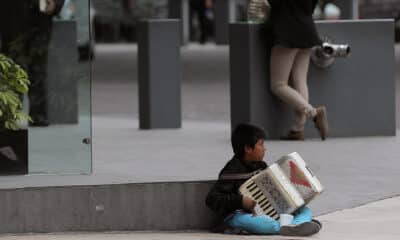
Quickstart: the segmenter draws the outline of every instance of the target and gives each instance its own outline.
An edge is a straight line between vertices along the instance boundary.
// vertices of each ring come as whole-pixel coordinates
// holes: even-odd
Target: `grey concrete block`
[[[324,69],[317,68],[311,63],[308,82],[310,95],[310,103],[316,106],[327,105],[331,137],[370,136],[380,135],[387,136],[395,135],[395,97],[393,31],[393,20],[376,20],[350,21],[326,22],[318,22],[317,26],[321,36],[327,36],[337,43],[347,43],[351,45],[352,49],[351,55],[345,59],[338,59],[331,67]],[[271,139],[276,139],[288,130],[293,116],[292,111],[282,102],[270,93],[269,78],[269,63],[271,43],[268,34],[262,33],[262,26],[258,24],[237,23],[231,25],[230,33],[232,37],[230,47],[231,69],[231,123],[232,127],[241,122],[250,122],[264,127]],[[307,137],[317,137],[317,131],[309,123],[305,129]]]
[[[48,109],[48,115],[50,123],[55,124],[69,124],[78,123],[78,85],[77,80],[78,58],[76,23],[75,21],[54,21],[52,36],[49,46],[47,87]]]
[[[88,186],[77,186],[33,188],[0,190],[0,209],[2,213],[0,217],[1,228],[0,233],[9,233],[83,231],[154,230],[179,230],[208,229],[216,223],[217,218],[205,205],[204,201],[207,193],[214,182],[198,182],[131,184]]]
[[[190,34],[190,11],[189,0],[168,0],[168,18],[175,19],[180,19],[181,21],[181,32],[182,44],[184,45],[188,43],[189,42]]]
[[[181,128],[181,92],[182,70],[180,55],[180,20],[165,19],[163,20],[147,20],[139,22],[138,41],[138,58],[139,80],[139,124],[141,129],[160,128]]]
[[[229,23],[235,19],[235,13],[236,1],[234,0],[219,0],[214,2],[215,30],[215,40],[216,44],[221,44],[219,45],[228,44],[229,42]]]

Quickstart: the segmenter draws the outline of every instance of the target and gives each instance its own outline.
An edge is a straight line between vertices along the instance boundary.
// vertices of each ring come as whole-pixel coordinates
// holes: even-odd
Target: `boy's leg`
[[[293,236],[309,236],[318,233],[321,229],[321,225],[317,220],[316,222],[312,220],[312,214],[310,209],[306,207],[303,207],[294,213],[294,218],[292,222],[292,224],[284,226],[281,227],[280,235]]]
[[[230,227],[237,228],[248,232],[254,234],[264,234],[262,235],[271,234],[279,234],[280,230],[280,223],[275,220],[265,215],[255,216],[253,214],[238,212],[233,215],[227,222]]]
[[[301,224],[305,222],[310,222],[312,219],[312,213],[310,209],[306,207],[303,207],[301,208],[295,212],[294,217],[292,223],[292,224],[297,225]]]

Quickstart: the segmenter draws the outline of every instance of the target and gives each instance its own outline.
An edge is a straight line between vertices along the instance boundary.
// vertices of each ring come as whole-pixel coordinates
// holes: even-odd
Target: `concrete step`
[[[204,203],[205,196],[213,182],[207,181],[192,182],[144,183],[105,185],[79,186],[47,187],[12,189],[6,189],[0,190],[0,226],[0,233],[11,233],[84,231],[153,230],[172,230],[207,229],[216,222],[214,216],[207,208]]]
[[[398,213],[400,210],[400,197],[398,197],[372,203],[359,207],[336,212],[322,216],[318,219],[323,223],[323,228],[321,232],[316,235],[306,239],[334,240],[351,239],[370,240],[374,239],[395,240],[399,239],[400,234],[400,230],[397,226],[400,221],[400,217]],[[113,232],[91,233],[70,233],[48,234],[10,235],[4,235],[0,236],[0,240],[62,240],[66,239],[71,240],[77,239],[82,240],[124,240],[128,239],[143,240],[151,239],[156,240],[172,239],[179,240],[223,240],[227,239],[234,240],[250,240],[289,239],[289,237],[277,236],[252,236],[213,234],[204,231],[186,232],[154,232]],[[292,237],[290,239],[296,239]]]
[[[93,175],[36,175],[0,177],[0,213],[1,233],[84,231],[138,230],[160,230],[207,229],[214,219],[204,204],[205,195],[222,167],[231,155],[228,138],[229,132],[229,124],[195,124],[186,126],[181,130],[159,130],[150,132],[135,130],[129,127],[132,123],[129,119],[116,121],[97,119],[94,149],[95,153]],[[371,137],[369,138],[334,138],[323,142],[313,139],[302,142],[267,141],[267,155],[265,161],[270,163],[288,152],[297,151],[304,158],[327,190],[310,205],[315,215],[319,215],[360,205],[399,194],[398,182],[400,167],[398,163],[400,137]]]

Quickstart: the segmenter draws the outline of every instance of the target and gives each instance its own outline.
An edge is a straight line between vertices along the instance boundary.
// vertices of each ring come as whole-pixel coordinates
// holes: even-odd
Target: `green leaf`
[[[29,86],[30,84],[28,76],[25,70],[17,64],[14,61],[3,54],[0,54],[0,129],[4,128],[8,129],[15,130],[19,129],[21,122],[27,120],[32,121],[28,114],[23,112],[23,108],[21,98],[20,100],[20,95],[28,92]]]

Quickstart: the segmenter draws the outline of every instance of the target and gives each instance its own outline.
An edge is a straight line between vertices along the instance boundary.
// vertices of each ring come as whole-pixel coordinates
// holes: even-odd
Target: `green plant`
[[[0,53],[0,130],[8,129],[13,130],[17,130],[21,128],[21,122],[26,120],[31,121],[30,117],[25,113],[23,111],[22,96],[28,92],[28,88],[30,83],[26,71],[24,70],[17,64],[11,59],[4,55]]]

